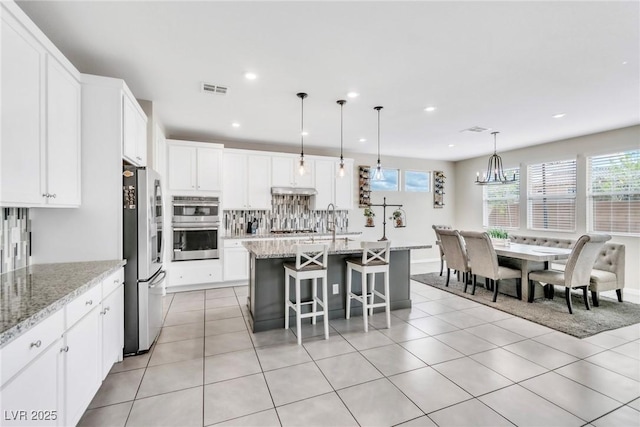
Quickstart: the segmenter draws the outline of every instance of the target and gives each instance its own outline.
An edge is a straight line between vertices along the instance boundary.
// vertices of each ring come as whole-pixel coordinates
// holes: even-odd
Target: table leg
[[[528,280],[529,264],[529,260],[521,260],[521,300],[525,301],[529,301],[529,284]]]

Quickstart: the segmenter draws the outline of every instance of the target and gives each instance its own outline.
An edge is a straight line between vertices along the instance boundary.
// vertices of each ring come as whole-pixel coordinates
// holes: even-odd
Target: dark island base
[[[283,262],[295,262],[295,258],[257,258],[250,253],[249,306],[253,333],[274,329],[284,328],[284,284],[285,278]],[[407,308],[411,308],[410,291],[410,250],[398,250],[390,252],[390,304],[392,310]],[[346,259],[354,258],[354,254],[346,255],[335,254],[328,257],[328,279],[327,288],[330,319],[345,318],[346,310]],[[361,275],[354,271],[352,278],[352,292],[361,293]],[[311,296],[311,284],[307,281],[303,281],[301,286],[302,300],[308,300]],[[362,309],[360,303],[352,300],[351,316],[362,316]],[[376,289],[383,290],[383,277],[379,273],[376,278]],[[339,284],[339,294],[333,295],[332,290],[334,284]],[[295,313],[291,311],[290,323],[295,326]],[[295,283],[292,278],[290,285],[292,299]],[[318,284],[318,293],[322,292],[319,279]],[[378,308],[374,312],[382,312],[385,308]],[[317,321],[321,322],[320,316]]]

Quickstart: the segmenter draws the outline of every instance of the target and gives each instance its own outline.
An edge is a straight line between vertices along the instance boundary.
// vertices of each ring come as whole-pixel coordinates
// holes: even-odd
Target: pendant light
[[[348,101],[344,100],[338,100],[337,102],[340,106],[340,161],[338,173],[338,178],[343,178],[346,174],[343,155],[343,105]]]
[[[516,181],[516,176],[515,172],[512,179],[508,179],[504,173],[501,156],[497,155],[496,144],[496,135],[500,132],[491,132],[494,137],[494,154],[489,159],[487,169],[481,180],[479,172],[477,174],[475,183],[479,185],[485,185],[504,184],[511,183]]]
[[[378,127],[377,131],[378,145],[378,155],[376,169],[374,176],[375,181],[376,180],[382,180],[383,178],[381,163],[380,158],[380,110],[384,107],[380,106],[376,106],[373,110],[377,110],[377,116]]]
[[[305,175],[304,148],[304,100],[308,95],[305,93],[300,92],[295,95],[301,99],[301,153],[299,161],[299,167],[298,171],[300,175]]]

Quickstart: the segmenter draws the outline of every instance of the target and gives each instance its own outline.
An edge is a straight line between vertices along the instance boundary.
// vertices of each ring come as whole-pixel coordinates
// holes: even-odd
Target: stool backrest
[[[319,269],[326,269],[328,264],[328,259],[327,255],[328,251],[328,244],[295,244],[296,254],[296,270],[307,268],[312,269],[314,268]]]
[[[363,249],[362,260],[362,265],[373,264],[389,264],[390,248],[390,241],[365,241],[360,243]]]

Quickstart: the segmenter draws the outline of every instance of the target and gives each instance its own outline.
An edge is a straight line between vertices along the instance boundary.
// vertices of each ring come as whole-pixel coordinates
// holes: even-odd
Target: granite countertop
[[[308,236],[309,239],[313,237],[317,238],[320,237],[332,237],[332,232],[300,232],[274,233],[268,232],[270,233],[256,234],[240,234],[238,235],[226,234],[220,238],[229,240],[240,239],[287,239],[296,238],[302,236]],[[357,236],[361,235],[361,232],[340,232],[336,231],[336,236]]]
[[[353,254],[362,253],[361,241],[344,238],[336,238],[336,242],[333,242],[329,239],[316,239],[313,242],[309,239],[284,240],[280,239],[276,240],[269,240],[242,242],[248,251],[253,254],[259,259],[272,258],[287,258],[296,256],[295,248],[293,247],[297,244],[326,243],[329,245],[328,252],[329,255],[339,254]],[[391,251],[432,248],[432,245],[419,243],[399,242],[391,241]]]
[[[126,260],[101,261],[45,264],[37,264],[0,275],[0,347],[5,345],[55,312],[62,308],[65,304],[94,286],[126,264]]]

